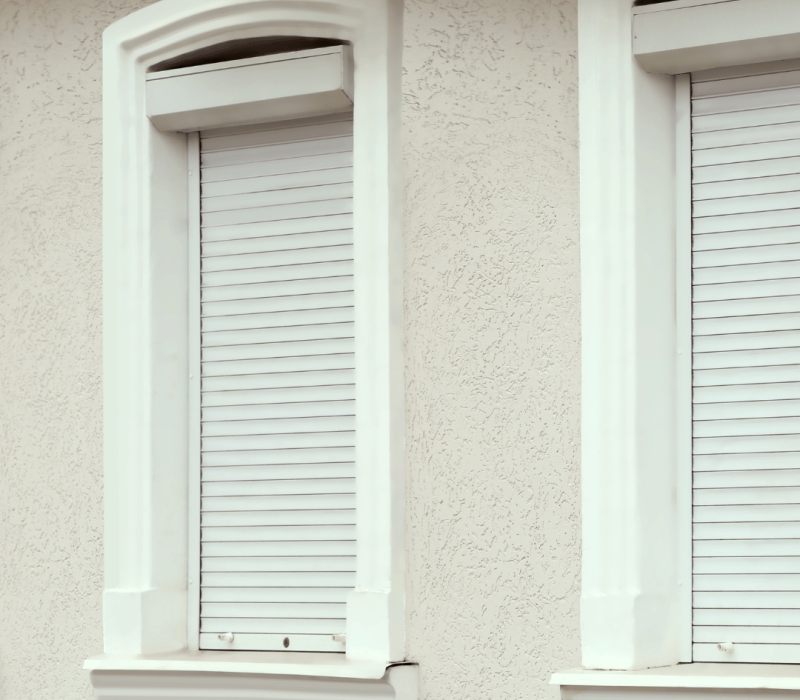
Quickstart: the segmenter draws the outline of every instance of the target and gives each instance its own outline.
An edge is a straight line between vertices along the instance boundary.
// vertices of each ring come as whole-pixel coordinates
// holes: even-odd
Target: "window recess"
[[[777,66],[725,69],[692,75],[692,263],[693,661],[800,663],[800,63]]]
[[[351,113],[275,124],[208,131],[189,137],[200,144],[189,151],[200,174],[199,227],[190,250],[198,274],[193,312],[199,320],[193,346],[200,431],[196,444],[194,474],[199,474],[199,536],[199,589],[192,598],[199,604],[199,649],[219,649],[341,652],[345,650],[346,602],[356,577],[355,462],[355,342],[354,319],[352,117]]]

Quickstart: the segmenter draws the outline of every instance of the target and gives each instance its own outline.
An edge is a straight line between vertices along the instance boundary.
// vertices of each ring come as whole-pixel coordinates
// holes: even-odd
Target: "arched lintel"
[[[360,38],[370,36],[362,31],[374,14],[375,6],[383,3],[372,3],[368,0],[244,0],[231,4],[221,0],[164,0],[154,5],[148,6],[116,22],[104,31],[104,42],[107,48],[116,47],[125,57],[146,69],[152,65],[185,53],[227,41],[265,36],[296,36],[330,38],[358,44]]]

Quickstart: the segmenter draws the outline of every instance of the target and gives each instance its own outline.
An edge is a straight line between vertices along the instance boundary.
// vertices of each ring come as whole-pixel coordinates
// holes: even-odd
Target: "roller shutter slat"
[[[694,421],[694,436],[698,438],[708,437],[768,435],[785,435],[800,432],[800,418],[794,417],[786,417],[782,418],[767,418]]]
[[[791,364],[776,366],[735,368],[729,369],[700,369],[694,371],[694,384],[699,387],[743,384],[761,384],[783,382],[800,382],[800,366]]]
[[[714,617],[717,611],[725,610],[730,614],[735,611],[735,616],[731,618],[734,624],[749,624],[764,615],[763,619],[773,620],[772,615],[790,614],[789,622],[800,621],[800,593],[793,591],[787,592],[765,591],[758,592],[746,591],[744,592],[699,592],[694,594],[695,615],[701,617],[706,620],[705,624],[719,624]],[[770,610],[777,610],[777,613],[769,613]]]
[[[800,140],[776,140],[754,144],[739,145],[701,150],[695,150],[693,154],[693,166],[698,167],[767,160],[786,157],[795,157],[800,155]]]
[[[316,248],[303,248],[296,250],[268,251],[268,252],[203,258],[201,262],[201,269],[203,273],[223,272],[263,268],[314,264],[353,260],[353,249],[351,245],[336,245]],[[786,255],[792,252],[787,250]]]
[[[797,323],[800,314],[790,313],[772,314],[750,316],[731,316],[714,319],[694,319],[693,325],[695,336],[740,334],[738,333],[755,333],[791,330],[797,330]]]
[[[796,399],[800,398],[800,383],[784,382],[767,384],[732,385],[724,386],[696,386],[694,390],[694,399],[695,405],[712,403],[733,402],[766,401]]]
[[[202,409],[202,422],[235,421],[263,420],[278,418],[293,418],[333,416],[355,416],[355,401],[324,401],[323,402],[287,403],[275,405],[252,405],[210,408]]]
[[[202,313],[203,319],[221,316],[236,316],[284,311],[310,310],[353,307],[353,291],[343,291],[327,293],[309,293],[304,295],[290,296],[278,296],[240,300],[213,302],[202,302]],[[763,306],[769,300],[752,300],[754,304]],[[793,297],[778,297],[782,300],[793,299]],[[765,313],[773,313],[776,311],[765,311]],[[718,304],[725,302],[707,302]]]
[[[322,185],[352,182],[353,178],[353,167],[335,167],[327,169],[276,175],[210,182],[203,185],[203,193],[205,197],[212,199],[217,197],[304,187],[310,187]]]
[[[749,230],[698,235],[693,237],[693,250],[698,252],[771,245],[791,244],[800,242],[800,227],[788,227],[786,228],[774,228],[760,229],[755,231]]]
[[[353,462],[355,458],[355,451],[353,447],[324,447],[320,448],[304,448],[263,450],[212,452],[201,454],[201,467],[240,466],[282,464],[299,464],[335,462]]]
[[[721,113],[710,115],[692,115],[692,128],[693,134],[701,134],[706,132],[727,130],[766,125],[773,125],[800,122],[800,105],[787,105],[743,112]]]
[[[239,240],[320,232],[353,229],[353,217],[351,213],[337,215],[306,217],[298,219],[288,219],[276,221],[213,227],[204,229],[203,234],[202,249],[213,251],[217,243],[221,244]]]
[[[236,541],[210,542],[203,543],[202,550],[203,556],[212,557],[264,557],[297,556],[356,556],[356,544],[354,540],[348,541],[337,541],[289,540],[270,542],[240,542]]]
[[[777,106],[792,105],[800,105],[800,87],[794,86],[779,89],[753,92],[749,91],[723,96],[702,98],[693,100],[692,113],[696,116],[763,109]]]
[[[800,261],[789,261],[788,262],[764,263],[694,269],[693,276],[695,286],[710,284],[730,283],[741,282],[792,278],[800,275]]]
[[[233,255],[238,255],[268,251],[297,250],[322,246],[346,245],[353,244],[352,229],[335,229],[333,230],[265,237],[236,239],[226,241],[217,241],[203,246],[201,250],[202,257],[215,257]]]
[[[339,354],[303,356],[299,357],[283,357],[260,359],[220,361],[204,361],[202,373],[204,378],[237,377],[244,375],[260,375],[274,373],[304,373],[313,371],[334,370],[345,370],[354,368],[354,355],[349,352]]]
[[[341,183],[263,191],[213,197],[202,197],[202,210],[204,214],[216,212],[244,210],[253,208],[302,203],[318,202],[352,197],[352,182]],[[763,195],[769,197],[782,195]],[[213,225],[205,221],[205,225]]]
[[[233,285],[204,288],[202,296],[203,303],[232,301],[276,297],[295,296],[307,293],[312,294],[353,291],[354,281],[352,275],[341,275],[343,276],[324,277],[300,280],[293,280],[255,284]]]
[[[317,417],[286,418],[262,420],[216,421],[203,422],[201,435],[205,437],[218,436],[264,435],[284,433],[306,433],[340,431],[353,431],[355,427],[354,416],[315,416]]]
[[[317,524],[285,525],[235,525],[231,526],[219,525],[210,525],[202,528],[201,533],[203,544],[221,542],[251,542],[268,544],[272,542],[340,541],[347,540],[355,540],[355,524],[329,524],[321,525]],[[223,514],[216,514],[219,520]]]
[[[207,362],[227,362],[239,360],[262,359],[288,357],[307,357],[332,354],[352,354],[354,350],[354,338],[339,338],[330,340],[300,341],[283,343],[279,342],[226,346],[217,346],[203,349],[203,360]]]
[[[311,133],[306,126],[298,126],[257,131],[232,135],[204,136],[201,146],[201,153],[237,149],[250,148],[275,144],[282,144],[344,136],[352,136],[353,130],[351,121],[320,123]]]
[[[207,392],[202,395],[202,409],[208,407],[259,406],[286,403],[321,401],[332,401],[353,400],[355,396],[353,382],[349,382],[344,384],[301,387],[277,388],[273,389]]]
[[[350,588],[354,587],[355,581],[355,575],[351,572],[210,572],[203,575],[203,587],[210,587],[310,587],[317,588],[321,587]]]
[[[337,463],[261,465],[238,467],[208,467],[202,470],[202,483],[214,482],[281,480],[314,479],[330,479],[351,478],[355,477],[355,465],[351,463]]]
[[[200,646],[204,649],[285,650],[285,638],[293,651],[343,652],[345,646],[330,635],[344,633],[347,595],[355,583],[356,557],[355,502],[355,372],[352,183],[352,121],[341,117],[201,135],[201,337],[200,344],[201,422],[200,438],[201,502]],[[218,633],[233,633],[233,643],[218,640]]]
[[[760,644],[787,644],[800,645],[800,627],[770,627],[765,625],[761,626],[701,626],[695,622],[693,638],[694,642],[703,642],[718,643],[719,639],[724,638],[737,645],[745,643]]]
[[[349,591],[345,588],[302,588],[273,588],[269,589],[253,588],[216,588],[208,587],[203,590],[201,599],[202,603],[274,603],[281,604],[285,602],[292,603],[302,603],[306,602],[319,603],[345,603]]]
[[[294,618],[310,616],[321,618],[345,618],[344,604],[336,603],[303,602],[293,603],[260,603],[256,602],[228,603],[203,602],[200,614],[207,618],[233,616],[239,618]]]
[[[221,166],[201,169],[201,180],[204,187],[207,183],[285,174],[292,174],[315,170],[343,167],[352,167],[353,163],[352,152],[334,152],[307,157],[290,158],[279,160],[250,162],[245,164]]]
[[[727,181],[701,184],[697,183],[692,186],[693,199],[696,203],[711,199],[795,191],[800,190],[800,175],[794,174],[788,174],[731,181]],[[790,125],[798,130],[798,137],[800,137],[800,123]]]
[[[353,321],[322,324],[315,324],[296,326],[289,326],[261,329],[245,329],[230,331],[210,331],[204,334],[202,340],[204,346],[207,350],[224,346],[233,347],[240,345],[250,345],[283,342],[294,342],[308,340],[348,339],[354,337],[354,324]]]
[[[692,172],[692,180],[694,184],[734,181],[776,176],[797,174],[800,158],[796,157],[767,160],[759,160],[750,162],[734,163],[711,166],[695,167]]]
[[[693,138],[693,144],[696,151],[707,149],[711,149],[787,140],[800,139],[800,123],[796,122],[762,125],[727,130],[696,133]]]
[[[277,143],[246,148],[229,149],[220,151],[205,151],[201,146],[201,167],[203,171],[207,172],[216,167],[223,166],[243,165],[255,162],[263,162],[336,153],[352,152],[353,136],[339,136],[335,137],[310,138],[303,141],[294,141],[287,143]]]
[[[792,452],[800,450],[800,435],[794,434],[790,435],[751,436],[741,437],[699,438],[693,439],[693,453],[697,455],[727,453],[746,453],[750,452],[757,453],[770,450],[776,452]]]
[[[290,281],[328,277],[349,276],[353,274],[353,260],[339,260],[338,261],[256,268],[240,270],[209,272],[201,274],[201,281],[204,288],[211,287],[264,283],[280,281]]]
[[[800,575],[794,574],[734,574],[720,575],[711,574],[707,575],[693,575],[695,591],[786,591],[793,592],[797,590],[800,583]]]
[[[355,494],[341,493],[334,494],[260,496],[256,495],[220,496],[205,496],[201,498],[203,513],[225,512],[258,511],[263,512],[288,510],[293,511],[313,511],[353,509],[355,505]]]
[[[706,557],[694,556],[693,572],[697,574],[800,574],[800,557],[784,556],[771,557],[763,556],[728,557]]]
[[[705,353],[696,353],[693,362],[693,367],[698,370],[707,369],[739,368],[794,364],[799,360],[800,348],[778,348],[776,349],[747,350]]]
[[[254,374],[223,376],[210,376],[203,379],[203,390],[208,392],[239,391],[247,389],[264,389],[306,387],[336,385],[353,383],[355,377],[352,369],[341,369],[331,368],[327,370],[310,368],[305,371],[293,371],[262,374]],[[353,366],[352,360],[344,360],[338,364]]]
[[[693,530],[695,541],[704,540],[775,539],[800,538],[800,521],[778,521],[772,522],[764,520],[757,522],[707,523],[694,523]]]
[[[800,331],[792,331],[775,331],[762,333],[724,334],[716,336],[700,336],[694,338],[694,350],[696,354],[741,350],[753,350],[775,348],[800,348]]]
[[[764,487],[800,487],[800,460],[796,469],[747,471],[707,472],[694,473],[693,484],[695,489],[744,488],[749,487],[755,488]],[[800,542],[797,547],[800,549]]]
[[[743,505],[693,506],[694,523],[751,523],[758,524],[762,522],[800,522],[800,507],[796,504],[751,504]]]
[[[340,619],[314,618],[315,617],[294,619],[284,618],[271,619],[251,618],[243,618],[201,617],[201,632],[225,633],[231,630],[235,630],[247,633],[298,634],[345,634],[345,623],[344,616]]]
[[[316,557],[300,556],[278,557],[273,556],[263,557],[240,557],[227,555],[213,557],[203,556],[201,562],[201,572],[329,572],[355,572],[355,556],[326,556]]]
[[[319,479],[289,479],[246,481],[239,480],[203,482],[202,487],[202,493],[203,497],[222,496],[261,495],[280,495],[284,494],[293,495],[324,494],[354,494],[355,483],[353,478],[321,478]]]
[[[205,437],[201,439],[201,449],[205,453],[240,451],[297,449],[311,447],[349,447],[353,445],[355,440],[353,431],[343,431],[341,432],[292,433],[269,435],[218,437]]]
[[[795,557],[800,556],[800,543],[794,539],[782,540],[772,539],[770,540],[706,540],[694,542],[693,554],[698,557],[756,557],[760,556],[773,557]]]

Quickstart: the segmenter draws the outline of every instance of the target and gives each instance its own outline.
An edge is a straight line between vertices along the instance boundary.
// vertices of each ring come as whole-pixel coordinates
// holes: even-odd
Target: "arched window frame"
[[[104,236],[104,434],[105,540],[104,645],[106,655],[146,655],[191,650],[187,621],[188,473],[187,246],[188,208],[187,140],[185,134],[157,132],[146,116],[145,81],[149,67],[179,55],[230,40],[282,35],[331,38],[352,43],[355,63],[354,158],[356,317],[359,334],[357,378],[357,505],[358,579],[347,609],[347,660],[385,664],[404,660],[403,437],[402,285],[400,107],[402,2],[391,0],[165,0],[138,11],[109,27],[104,34]]]

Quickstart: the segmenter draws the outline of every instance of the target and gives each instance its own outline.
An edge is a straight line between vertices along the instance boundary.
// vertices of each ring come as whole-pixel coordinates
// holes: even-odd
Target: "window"
[[[355,368],[352,165],[352,114],[346,113],[298,121],[207,131],[190,135],[190,167],[200,173],[201,230],[190,248],[190,265],[201,270],[194,287],[193,314],[202,324],[193,356],[195,409],[201,431],[193,453],[191,479],[200,477],[199,518],[190,528],[198,536],[200,571],[190,587],[190,600],[199,601],[200,648],[342,652],[345,648],[347,596],[354,586],[356,569]]]
[[[104,285],[106,571],[104,601],[105,657],[86,662],[97,674],[126,670],[219,671],[383,679],[388,665],[404,659],[402,312],[400,241],[399,112],[401,3],[388,1],[262,3],[248,0],[219,8],[214,0],[169,0],[146,7],[107,29],[104,39]],[[211,362],[270,364],[301,363],[313,355],[207,358],[225,351],[209,337],[203,340],[203,362],[189,351],[192,339],[200,340],[199,315],[188,313],[201,272],[188,232],[197,231],[206,246],[249,246],[257,238],[210,239],[229,225],[249,225],[247,221],[220,223],[224,216],[248,217],[244,199],[291,196],[262,179],[259,191],[212,195],[241,198],[224,214],[207,208],[204,228],[199,226],[199,200],[190,206],[187,192],[197,191],[198,168],[187,166],[192,148],[205,151],[204,176],[219,155],[288,148],[297,159],[325,155],[298,152],[337,137],[328,132],[350,128],[342,95],[353,95],[352,180],[308,185],[335,191],[352,186],[354,207],[329,214],[342,220],[352,214],[352,227],[325,229],[340,242],[333,246],[311,238],[325,231],[296,231],[307,238],[308,248],[275,250],[266,239],[241,256],[318,256],[313,265],[352,267],[353,288],[306,292],[343,299],[352,294],[352,305],[303,307],[300,293],[279,297],[296,306],[262,313],[325,313],[332,324],[354,324],[357,334],[274,342],[329,343],[328,351],[313,356],[338,366],[306,371],[351,373],[353,386],[352,395],[336,399],[340,414],[285,417],[281,432],[199,435],[201,397],[208,406],[212,389],[198,385],[200,371],[212,377]],[[216,479],[207,473],[211,499],[246,498],[272,503],[302,498],[309,507],[273,511],[263,507],[246,513],[333,512],[350,520],[326,524],[346,529],[316,540],[284,539],[294,547],[339,547],[336,572],[321,571],[316,553],[296,556],[317,571],[244,571],[248,574],[336,574],[337,601],[302,601],[309,610],[292,618],[294,627],[251,630],[224,623],[208,642],[222,650],[192,654],[200,644],[198,595],[202,586],[197,544],[200,495],[190,464],[205,460],[207,469],[279,467],[262,458],[237,464],[209,464],[229,451],[261,452],[295,440],[298,422],[308,418],[346,429],[311,431],[332,443],[308,449],[337,451],[339,461],[308,460],[307,481],[325,480],[316,469],[328,464],[341,492],[254,493],[223,494],[221,489],[274,488],[306,479]],[[253,284],[288,284],[298,280],[242,280],[248,268],[209,269],[226,255],[204,257],[204,275],[234,275],[231,285],[210,286],[202,302],[220,327],[207,333],[260,332],[270,327],[237,328],[232,306],[256,303],[245,297],[210,300],[211,289]],[[309,76],[257,82],[239,77],[293,62],[275,56],[297,36],[309,41],[298,48],[327,63]],[[209,604],[252,606],[247,625],[262,625],[264,606],[294,605],[290,600],[209,600]],[[269,538],[257,537],[235,545],[267,552],[263,566],[285,563]],[[346,654],[295,654],[311,636],[327,651],[344,651],[346,638]],[[341,237],[352,228],[354,255],[325,257],[348,246]],[[341,65],[351,45],[355,67],[351,86]],[[220,540],[221,560],[237,558],[232,540]],[[292,211],[297,202],[284,201],[285,225],[301,221]],[[279,656],[228,651],[242,649],[282,649]],[[336,620],[334,628],[308,633],[321,620]],[[212,500],[203,503],[207,515],[240,511],[214,509]],[[261,634],[268,644],[245,643],[249,634]],[[330,72],[330,57],[339,55],[339,75]],[[179,91],[167,88],[180,75],[187,80]],[[266,391],[270,387],[253,386],[218,391]],[[238,146],[215,150],[224,139],[239,141]],[[348,345],[360,359],[353,369],[351,352],[337,352]],[[360,410],[348,414],[344,403],[354,401]],[[233,619],[229,609],[208,619]],[[235,410],[257,403],[212,406]],[[218,90],[203,89],[203,81],[217,82]],[[323,174],[319,163],[303,173]],[[332,319],[346,307],[353,316]],[[203,454],[190,453],[204,439]],[[265,83],[281,89],[265,95]],[[320,86],[337,78],[339,88]],[[241,162],[218,167],[248,168]]]
[[[798,193],[800,178],[800,63],[792,62],[699,72],[692,75],[692,229],[691,276],[692,293],[693,545],[693,661],[800,663],[800,621],[797,607],[800,600],[800,488],[800,319],[800,247]]]
[[[797,58],[798,12],[772,0],[677,0],[634,7],[630,0],[608,0],[579,5],[581,100],[581,238],[583,346],[582,441],[583,539],[581,631],[584,667],[609,671],[558,676],[554,681],[562,685],[625,685],[692,688],[745,687],[733,674],[695,665],[692,670],[692,475],[691,370],[692,349],[691,312],[691,207],[689,85],[688,73]],[[763,443],[766,423],[751,423],[752,435],[697,435],[697,448]],[[731,571],[700,576],[761,576],[741,570],[756,561],[708,556],[702,566],[731,566]],[[614,672],[669,667],[669,671],[631,676]],[[792,573],[763,572],[768,576],[789,582]],[[742,211],[718,216],[746,218],[757,213]],[[702,430],[725,430],[712,419]],[[735,659],[718,649],[714,660]],[[760,677],[756,687],[789,687],[769,684]],[[735,367],[708,368],[708,372],[727,372]],[[697,508],[718,509],[730,506],[707,504]],[[764,209],[785,212],[779,204]],[[724,234],[725,229],[696,236]],[[770,421],[791,416],[764,416]],[[701,497],[713,498],[716,488]],[[751,348],[751,352],[778,348]],[[708,224],[715,216],[701,217]]]

